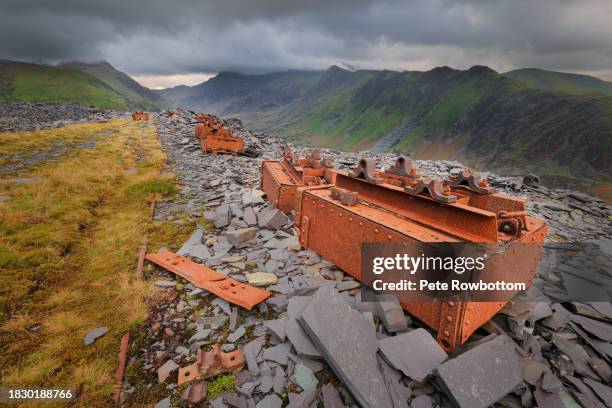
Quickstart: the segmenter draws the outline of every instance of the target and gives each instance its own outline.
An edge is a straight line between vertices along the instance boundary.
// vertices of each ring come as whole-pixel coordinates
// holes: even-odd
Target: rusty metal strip
[[[147,254],[146,259],[182,277],[190,282],[197,287],[208,291],[226,300],[249,310],[272,295],[269,291],[244,284],[210,268],[169,252],[160,252]]]
[[[240,370],[244,367],[245,361],[243,352],[240,348],[232,352],[222,352],[219,345],[217,343],[211,351],[206,352],[201,349],[198,349],[195,363],[185,367],[179,368],[177,385],[180,385],[198,379],[207,379],[225,373],[235,372]]]
[[[126,332],[121,339],[119,355],[119,365],[116,372],[115,380],[114,397],[115,407],[119,408],[121,404],[121,390],[122,390],[127,358],[127,354],[129,343],[129,332]]]
[[[143,278],[143,272],[144,262],[146,254],[146,245],[142,245],[140,248],[139,253],[136,271],[136,276],[139,281]]]

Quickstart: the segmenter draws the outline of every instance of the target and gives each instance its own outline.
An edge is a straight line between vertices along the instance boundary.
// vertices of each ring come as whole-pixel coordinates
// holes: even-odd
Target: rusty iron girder
[[[388,172],[376,171],[374,161],[363,159],[357,169],[351,173],[335,171],[335,186],[306,186],[297,188],[295,225],[301,244],[329,260],[356,279],[361,279],[361,258],[360,245],[364,242],[384,242],[422,244],[433,242],[465,242],[500,246],[502,250],[501,260],[489,273],[500,280],[513,280],[531,283],[548,227],[541,221],[525,214],[525,201],[500,193],[480,193],[469,184],[448,185],[439,180],[429,186],[434,194],[425,187],[419,193],[413,188],[419,184],[428,185],[424,179],[395,175],[391,177]],[[503,307],[505,302],[467,302],[419,301],[415,302],[402,302],[402,306],[412,315],[437,331],[437,340],[442,347],[449,351],[467,340],[470,335]],[[350,202],[341,198],[352,192],[357,199]],[[519,245],[532,242],[537,245]],[[414,189],[410,193],[407,187]]]
[[[205,266],[194,262],[170,252],[159,252],[146,254],[146,259],[182,277],[190,282],[195,286],[208,291],[230,302],[249,310],[266,299],[272,294],[269,291],[244,284],[223,274]]]
[[[231,352],[222,352],[219,345],[215,344],[211,351],[205,351],[198,349],[196,356],[196,363],[179,369],[177,385],[180,385],[198,379],[207,379],[225,373],[236,372],[243,368],[245,361],[242,349],[238,349]]]

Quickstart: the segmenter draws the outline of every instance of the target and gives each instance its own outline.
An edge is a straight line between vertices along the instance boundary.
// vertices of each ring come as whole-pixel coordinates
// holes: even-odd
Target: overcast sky
[[[612,0],[255,0],[102,0],[0,0],[0,58],[33,61],[56,62],[70,60],[96,61],[105,60],[151,87],[165,87],[180,84],[195,84],[222,70],[231,70],[248,73],[289,69],[324,69],[333,64],[365,68],[382,68],[402,70],[426,70],[443,65],[464,69],[476,64],[489,66],[500,72],[520,67],[538,67],[563,71],[589,73],[612,81]]]

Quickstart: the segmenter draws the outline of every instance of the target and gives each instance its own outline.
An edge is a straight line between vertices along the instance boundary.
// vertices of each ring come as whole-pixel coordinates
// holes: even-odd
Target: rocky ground
[[[0,102],[0,132],[5,131],[27,131],[32,130],[54,128],[77,122],[107,120],[119,114],[117,112],[109,111],[103,111],[98,109],[85,107],[75,103],[37,103],[15,102]]]
[[[150,265],[148,274],[161,274],[163,279],[155,278],[159,294],[158,305],[152,313],[140,355],[131,357],[142,362],[142,377],[150,380],[140,385],[124,383],[123,401],[127,405],[135,403],[132,396],[162,386],[167,397],[159,400],[157,407],[187,405],[187,396],[201,405],[237,407],[379,406],[386,407],[476,406],[488,398],[505,407],[610,406],[611,397],[609,360],[612,356],[612,309],[609,302],[577,302],[562,288],[566,274],[549,269],[539,275],[533,290],[545,301],[511,303],[487,325],[487,330],[478,330],[467,343],[448,356],[437,345],[428,331],[392,303],[361,303],[361,285],[314,252],[300,248],[293,231],[293,220],[269,206],[258,189],[261,160],[280,158],[284,141],[279,138],[245,131],[237,120],[228,124],[264,155],[258,159],[225,155],[204,155],[195,136],[191,112],[179,110],[177,116],[155,118],[162,143],[168,153],[168,171],[175,172],[182,186],[180,199],[158,203],[154,218],[178,222],[195,221],[199,226],[178,252],[245,283],[254,271],[269,273],[258,277],[274,295],[249,312]],[[544,219],[550,227],[547,252],[569,243],[591,241],[598,250],[609,245],[611,209],[598,199],[574,192],[523,186],[520,180],[488,175],[490,183],[503,191],[528,198],[530,214]],[[225,352],[243,348],[247,366],[233,377],[208,381],[208,398],[194,386],[177,386],[177,369],[193,362],[198,348],[209,348],[218,343]],[[447,161],[417,161],[418,173],[443,177],[460,171],[461,164]],[[336,167],[350,168],[362,154],[323,150],[321,155],[332,159]],[[579,275],[582,267],[574,261],[563,262],[567,276]],[[389,154],[363,154],[376,157],[380,167],[394,163],[395,157]],[[599,284],[610,285],[609,269],[600,276]],[[299,146],[291,146],[301,156],[304,152]]]

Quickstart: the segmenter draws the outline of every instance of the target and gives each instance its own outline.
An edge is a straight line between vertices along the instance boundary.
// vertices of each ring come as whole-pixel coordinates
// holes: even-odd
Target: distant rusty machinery
[[[208,114],[198,114],[194,116],[197,123],[195,130],[195,134],[198,138],[203,152],[206,153],[240,154],[255,157],[258,155],[251,149],[245,149],[244,142],[242,137],[234,135],[231,130],[225,127],[224,124],[212,115]]]
[[[149,119],[149,114],[143,111],[136,111],[132,113],[132,119],[135,121],[148,121]]]
[[[535,274],[547,228],[542,221],[527,216],[523,200],[495,192],[480,175],[466,168],[457,176],[447,180],[418,177],[408,157],[400,157],[395,164],[385,171],[377,170],[375,160],[362,158],[352,172],[329,170],[333,174],[326,177],[330,184],[315,186],[294,186],[295,223],[301,244],[326,258],[357,279],[361,279],[361,244],[365,242],[382,243],[406,243],[424,247],[433,242],[486,244],[498,247],[502,261],[486,272],[494,279],[526,282],[530,285]],[[464,343],[473,332],[485,323],[505,305],[504,301],[485,302],[428,300],[401,302],[405,310],[438,332],[437,341],[447,350],[453,350],[457,344]],[[271,194],[265,184],[274,178],[266,175],[268,162],[263,162],[262,181],[269,198],[279,206],[278,194]],[[279,162],[272,162],[287,185],[297,184],[284,167],[280,168]]]

